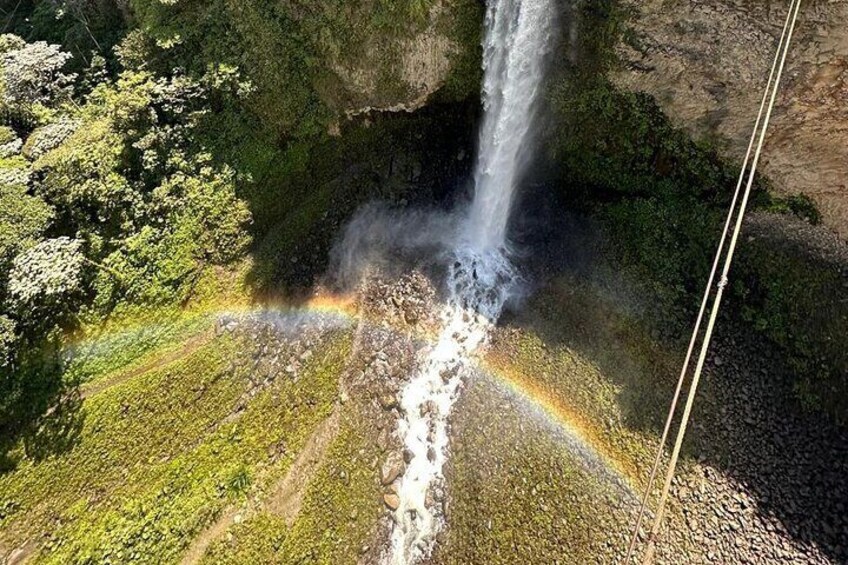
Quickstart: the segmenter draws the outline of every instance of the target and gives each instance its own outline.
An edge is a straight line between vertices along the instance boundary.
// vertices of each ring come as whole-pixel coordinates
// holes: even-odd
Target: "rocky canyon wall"
[[[676,125],[686,128],[697,139],[713,140],[726,157],[742,161],[788,8],[788,2],[736,0],[622,0],[630,15],[628,29],[617,49],[622,64],[612,77],[619,87],[651,94]],[[778,194],[805,194],[815,202],[821,212],[824,224],[844,239],[848,238],[848,4],[845,0],[819,1],[803,3],[771,125],[760,170],[770,177]]]

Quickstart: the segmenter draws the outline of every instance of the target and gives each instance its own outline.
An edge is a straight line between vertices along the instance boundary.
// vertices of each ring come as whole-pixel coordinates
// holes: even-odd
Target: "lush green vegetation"
[[[204,313],[185,313],[177,311],[158,310],[155,316],[134,320],[132,324],[110,324],[86,333],[77,343],[69,343],[64,350],[64,380],[84,386],[98,383],[101,379],[130,372],[147,365],[167,352],[180,348],[185,340],[206,330],[211,322],[212,315]]]
[[[334,233],[357,204],[376,197],[400,198],[411,187],[397,184],[402,175],[418,180],[428,160],[422,156],[422,134],[449,139],[442,152],[454,151],[470,133],[455,135],[469,115],[449,107],[440,115],[347,123],[346,112],[369,106],[390,105],[415,95],[418,79],[403,73],[416,67],[407,61],[430,36],[446,43],[447,71],[436,99],[446,103],[461,100],[477,90],[480,4],[464,0],[444,11],[432,0],[401,2],[382,0],[362,7],[333,1],[308,7],[245,2],[67,0],[54,2],[20,2],[2,15],[9,33],[0,38],[0,365],[0,444],[7,446],[37,423],[40,414],[90,375],[66,364],[58,353],[67,331],[92,330],[106,318],[135,319],[148,308],[179,307],[206,297],[216,278],[243,284],[220,268],[246,275],[255,292],[278,292],[282,286],[306,286],[323,267]],[[242,261],[255,241],[255,262]],[[439,123],[456,125],[440,132]]]
[[[29,539],[45,540],[40,554],[47,562],[170,561],[178,557],[195,535],[215,519],[225,506],[245,499],[253,491],[283,474],[315,427],[328,416],[337,397],[338,378],[349,351],[350,337],[342,331],[323,340],[297,379],[281,378],[256,390],[248,364],[244,359],[256,345],[226,334],[184,352],[183,356],[158,366],[85,399],[75,414],[52,413],[44,425],[73,431],[73,449],[44,458],[23,458],[15,471],[0,476],[0,506],[1,544],[13,547]],[[278,444],[286,447],[278,458]],[[22,455],[22,444],[12,455]]]
[[[238,81],[218,68],[197,79],[178,74],[161,78],[143,70],[126,68],[113,79],[104,78],[89,90],[73,75],[62,70],[71,57],[55,46],[6,35],[2,37],[0,105],[6,118],[4,158],[0,166],[3,214],[0,292],[3,344],[0,419],[0,435],[7,436],[24,427],[35,374],[44,375],[46,388],[62,389],[62,382],[47,383],[55,372],[55,353],[45,346],[83,318],[110,316],[121,305],[155,306],[188,300],[207,266],[229,263],[243,255],[251,239],[246,229],[251,219],[247,207],[236,195],[237,173],[227,165],[214,162],[191,138],[211,96],[237,96]]]
[[[455,157],[472,136],[473,105],[456,104],[478,90],[479,3],[463,0],[448,10],[434,10],[435,1],[399,2],[383,0],[366,7],[334,2],[309,7],[255,2],[134,1],[124,4],[70,0],[66,2],[21,2],[8,16],[11,33],[0,37],[0,436],[0,546],[3,554],[27,541],[38,558],[49,562],[172,561],[227,508],[245,503],[283,475],[314,428],[328,415],[349,343],[344,335],[322,343],[298,381],[277,382],[251,394],[250,364],[242,361],[253,345],[211,331],[211,310],[289,285],[305,285],[324,268],[332,238],[356,205],[375,198],[432,201],[471,161]],[[331,562],[358,554],[382,507],[371,464],[376,448],[361,425],[346,418],[324,465],[310,483],[298,522],[284,532],[287,543],[261,555]],[[402,71],[420,36],[448,41],[449,71],[431,109],[410,116],[346,118],[347,110],[394,104],[418,92]],[[212,559],[240,557],[245,545],[214,545]],[[234,531],[236,541],[248,536],[261,517]],[[284,457],[270,456],[278,443],[286,446]],[[339,513],[323,512],[330,503]]]
[[[449,10],[438,10],[436,0],[379,0],[360,5],[338,0],[324,0],[308,5],[270,4],[258,1],[236,2],[230,0],[166,2],[158,0],[131,0],[140,27],[161,46],[167,47],[170,59],[201,73],[209,63],[224,63],[243,69],[255,89],[249,103],[252,110],[275,134],[305,139],[321,133],[344,112],[367,106],[379,107],[405,97],[413,88],[401,73],[406,43],[432,26],[439,34],[456,43],[449,94],[461,98],[477,90],[478,71],[466,72],[476,66],[476,46],[479,32],[480,6],[471,0],[462,0]]]
[[[197,535],[232,508],[250,506],[287,471],[312,432],[333,411],[351,336],[341,330],[316,345],[300,376],[256,385],[249,356],[256,344],[213,330],[215,308],[310,285],[326,265],[332,241],[356,207],[371,200],[431,204],[455,190],[470,168],[479,77],[481,2],[424,0],[265,2],[257,0],[23,0],[2,16],[9,33],[0,36],[0,550],[33,541],[38,558],[52,562],[167,562],[177,559]],[[539,339],[521,333],[498,344],[510,359],[501,364],[557,403],[625,472],[645,459],[643,431],[656,429],[673,369],[656,344],[687,334],[737,173],[707,141],[695,141],[671,124],[651,97],[618,90],[607,77],[627,16],[614,0],[583,3],[576,56],[559,58],[549,85],[546,178],[562,201],[593,217],[602,226],[605,258],[645,296],[640,317],[622,315],[576,281],[553,285],[543,301],[528,304]],[[515,554],[556,559],[563,543],[590,556],[589,538],[571,523],[542,522],[554,505],[567,517],[595,505],[605,490],[545,434],[526,442],[509,435],[525,423],[483,410],[465,425],[498,432],[460,436],[451,473],[458,494],[444,562],[496,561]],[[744,242],[735,269],[728,311],[766,336],[797,373],[796,390],[804,404],[843,421],[848,413],[848,354],[842,344],[848,332],[844,272],[811,252],[765,234]],[[375,440],[354,410],[340,408],[341,428],[305,491],[302,508],[292,525],[268,512],[254,511],[209,547],[207,561],[333,563],[358,560],[382,512]],[[427,107],[411,113],[356,112],[414,101],[422,87],[407,59],[435,38],[448,44],[445,75]],[[766,179],[758,179],[753,207],[819,221],[815,207],[805,197],[773,198]],[[504,402],[509,390],[473,391],[470,402]],[[521,533],[533,522],[548,535],[543,545]],[[481,501],[493,510],[491,526],[474,514]],[[508,469],[506,484],[486,474],[481,468]],[[547,326],[569,327],[569,336],[547,334]],[[606,528],[605,516],[593,516],[585,525]],[[598,344],[623,343],[619,351],[598,350]]]
[[[230,539],[221,539],[210,548],[203,562],[209,563],[314,563],[327,564],[356,563],[363,547],[367,548],[368,538],[379,518],[382,505],[378,487],[379,483],[378,470],[370,464],[380,456],[372,438],[367,437],[368,426],[355,416],[345,420],[329,451],[323,465],[310,480],[302,507],[295,522],[289,527],[283,519],[267,512],[262,512],[250,520],[232,528]]]
[[[843,424],[848,422],[848,354],[844,344],[848,329],[848,302],[844,299],[848,285],[844,265],[839,265],[800,244],[766,232],[747,240],[741,252],[734,286],[735,306],[740,308],[742,318],[763,334],[769,337],[797,374],[795,390],[804,405],[811,410],[821,410]]]

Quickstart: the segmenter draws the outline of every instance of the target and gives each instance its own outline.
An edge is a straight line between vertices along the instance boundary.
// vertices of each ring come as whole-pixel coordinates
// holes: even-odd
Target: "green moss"
[[[204,557],[204,563],[242,563],[246,564],[259,563],[278,563],[282,562],[280,555],[286,542],[288,531],[288,526],[283,518],[269,513],[261,513],[242,524],[232,527],[228,533],[233,537],[227,540],[220,540],[212,544]]]
[[[763,207],[769,211],[782,214],[793,214],[798,217],[805,220],[814,225],[820,224],[821,220],[821,215],[812,199],[808,196],[804,194],[798,194],[782,197],[772,196],[768,203]]]
[[[330,449],[326,463],[310,482],[300,515],[291,530],[284,546],[283,563],[318,563],[327,564],[356,563],[361,549],[374,525],[382,507],[378,489],[378,473],[372,462],[378,459],[376,447],[366,435],[368,428],[364,422],[348,421],[344,425]]]
[[[527,381],[539,385],[596,433],[600,441],[605,443],[612,457],[626,466],[638,465],[639,457],[633,453],[644,441],[618,429],[620,423],[636,433],[654,430],[660,425],[667,409],[667,402],[675,383],[679,360],[671,350],[654,337],[640,316],[641,306],[633,304],[619,293],[613,294],[607,288],[569,276],[563,276],[549,281],[528,304],[522,321],[534,333],[521,336],[516,343],[512,337],[499,346],[509,353],[501,355],[507,365],[514,366]]]
[[[138,467],[145,468],[147,463],[174,457],[200,438],[213,423],[226,415],[246,386],[243,378],[224,379],[227,357],[233,354],[235,345],[231,340],[219,340],[188,358],[104,392],[85,401],[74,415],[78,429],[75,448],[67,453],[42,461],[30,458],[23,459],[16,470],[0,478],[5,500],[14,500],[19,511],[4,521],[4,531],[15,536],[34,535],[77,503],[95,497],[96,493],[108,493],[125,485],[126,477]],[[207,389],[199,399],[196,391],[203,388]],[[57,420],[66,415],[55,414]]]
[[[451,70],[443,88],[438,94],[439,100],[463,100],[477,96],[482,80],[482,24],[484,17],[484,7],[482,3],[471,1],[455,2],[451,10],[442,12],[439,17],[437,28],[455,43],[456,48],[451,55]]]
[[[563,78],[554,90],[552,102],[556,116],[556,135],[553,145],[554,158],[564,167],[564,172],[590,198],[601,196],[645,196],[658,193],[665,195],[689,195],[709,201],[726,201],[725,189],[734,183],[735,175],[710,148],[693,143],[686,133],[672,126],[653,99],[646,95],[618,90],[604,78],[598,76],[586,83],[577,83]]]
[[[563,560],[578,563],[599,562],[603,555],[594,545],[605,538],[610,528],[616,528],[613,499],[621,496],[606,484],[602,473],[589,471],[585,463],[542,415],[514,400],[509,394],[477,382],[465,391],[455,418],[451,460],[447,474],[452,498],[448,515],[450,527],[445,542],[437,548],[436,564],[488,563],[499,564],[527,562],[552,563]]]
[[[40,557],[48,562],[76,563],[114,561],[162,562],[174,560],[197,532],[210,523],[227,504],[246,495],[254,482],[282,474],[316,425],[328,415],[337,394],[338,377],[351,344],[347,334],[336,334],[318,348],[298,379],[279,379],[250,398],[245,396],[251,374],[237,352],[246,347],[235,338],[221,337],[184,358],[129,380],[85,400],[78,414],[73,449],[43,460],[21,459],[17,469],[0,477],[3,542],[18,545],[28,539],[44,540]],[[286,445],[286,456],[281,459],[269,458],[269,448],[282,442]],[[244,398],[247,402],[243,412],[237,409]]]
[[[845,337],[848,333],[848,303],[844,298],[848,280],[844,268],[779,238],[762,237],[748,239],[741,249],[733,285],[734,301],[743,319],[772,341],[797,375],[795,390],[803,404],[808,408],[822,411],[840,423],[848,421],[848,351],[845,347]]]
[[[650,300],[646,319],[655,321],[649,325],[669,337],[677,337],[686,333],[699,304],[703,288],[708,276],[715,245],[720,234],[721,210],[691,195],[670,195],[659,192],[647,198],[627,198],[601,207],[599,215],[603,222],[607,238],[606,251],[620,262],[621,269],[631,274],[633,279],[644,281],[641,289]]]
[[[79,326],[73,334],[65,336],[62,348],[62,379],[69,386],[78,386],[115,378],[153,364],[160,358],[184,347],[186,341],[211,332],[215,313],[242,303],[247,293],[245,278],[251,264],[247,261],[224,268],[206,267],[194,282],[191,299],[188,303],[152,308],[147,305],[119,303],[104,321],[102,313],[92,308],[84,309],[78,316]]]
[[[281,136],[307,138],[323,132],[331,122],[346,110],[367,104],[380,105],[381,101],[396,103],[409,95],[410,86],[403,81],[400,71],[405,43],[427,28],[436,0],[417,0],[413,1],[381,0],[364,5],[352,4],[336,0],[324,0],[308,7],[277,3],[189,0],[177,3],[154,0],[133,0],[132,5],[139,23],[175,59],[190,69],[201,72],[209,62],[233,64],[243,70],[255,88],[249,107],[261,118],[262,126]],[[471,30],[480,25],[481,11],[473,0],[462,0],[441,11],[437,27],[456,46],[451,93],[464,98],[470,91],[463,75],[478,52],[476,36]],[[351,86],[348,74],[362,75],[358,88]]]
[[[356,563],[363,547],[380,514],[381,503],[377,471],[371,463],[379,458],[375,445],[366,435],[367,427],[354,416],[348,415],[328,452],[325,462],[309,482],[300,512],[290,529],[282,519],[265,512],[231,529],[231,536],[211,546],[206,556],[207,563],[312,563],[329,564]]]

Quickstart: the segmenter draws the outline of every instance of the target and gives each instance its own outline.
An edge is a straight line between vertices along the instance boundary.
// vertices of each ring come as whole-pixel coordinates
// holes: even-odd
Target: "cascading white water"
[[[515,190],[526,161],[531,129],[543,75],[545,58],[550,49],[555,0],[490,0],[485,18],[483,103],[485,111],[474,178],[475,194],[454,249],[448,279],[448,300],[441,313],[442,328],[436,344],[422,351],[418,369],[401,393],[402,416],[398,428],[410,461],[396,489],[399,499],[387,562],[399,565],[414,563],[430,555],[443,522],[444,483],[443,468],[448,452],[448,418],[459,393],[469,357],[484,343],[490,328],[498,319],[505,302],[515,290],[516,274],[507,256],[507,227]]]
[[[485,20],[483,104],[484,118],[479,141],[479,150],[475,173],[475,194],[466,226],[468,242],[473,248],[486,249],[496,248],[505,245],[509,217],[516,187],[527,161],[531,130],[545,69],[545,60],[550,48],[553,25],[553,0],[492,0],[489,4]]]

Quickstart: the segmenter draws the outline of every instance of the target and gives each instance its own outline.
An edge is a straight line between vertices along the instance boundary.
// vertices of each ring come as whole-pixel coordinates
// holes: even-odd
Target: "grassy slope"
[[[298,380],[280,379],[251,398],[240,416],[232,416],[249,385],[248,373],[237,352],[245,347],[236,337],[221,335],[182,359],[140,375],[84,400],[80,411],[71,419],[76,431],[72,449],[42,460],[23,459],[15,470],[0,477],[0,542],[7,550],[33,539],[43,547],[39,557],[48,562],[158,562],[174,560],[198,532],[214,519],[224,506],[244,496],[252,487],[283,473],[315,426],[329,414],[337,394],[338,376],[349,347],[349,337],[342,332],[320,345]],[[278,460],[269,455],[280,441],[285,443],[286,455]]]
[[[381,504],[378,487],[378,471],[371,463],[379,456],[372,439],[366,438],[362,431],[367,429],[354,415],[348,414],[322,466],[310,480],[304,499],[304,504],[294,524],[289,528],[281,518],[265,512],[232,529],[229,536],[212,546],[206,556],[206,563],[309,563],[336,564],[356,562],[380,514]]]
[[[438,552],[437,563],[451,564],[474,563],[580,563],[597,562],[603,557],[594,548],[604,530],[615,522],[614,510],[624,497],[584,464],[560,434],[551,430],[547,422],[538,420],[497,390],[476,383],[468,389],[459,406],[449,474],[451,501],[447,542]]]
[[[65,379],[69,382],[84,384],[97,383],[151,364],[168,352],[175,350],[190,336],[195,336],[211,325],[211,315],[201,313],[185,315],[174,310],[148,322],[137,322],[107,331],[88,332],[83,340],[67,348]]]
[[[161,306],[154,308],[145,305],[121,304],[104,319],[102,314],[93,309],[80,313],[80,328],[67,338],[63,354],[64,363],[63,380],[71,386],[92,384],[105,379],[112,380],[122,375],[154,364],[168,353],[178,350],[191,338],[195,338],[212,327],[213,313],[229,309],[239,310],[244,304],[248,291],[245,282],[245,273],[252,268],[251,260],[244,260],[227,267],[206,267],[198,278],[190,301],[183,305]]]

